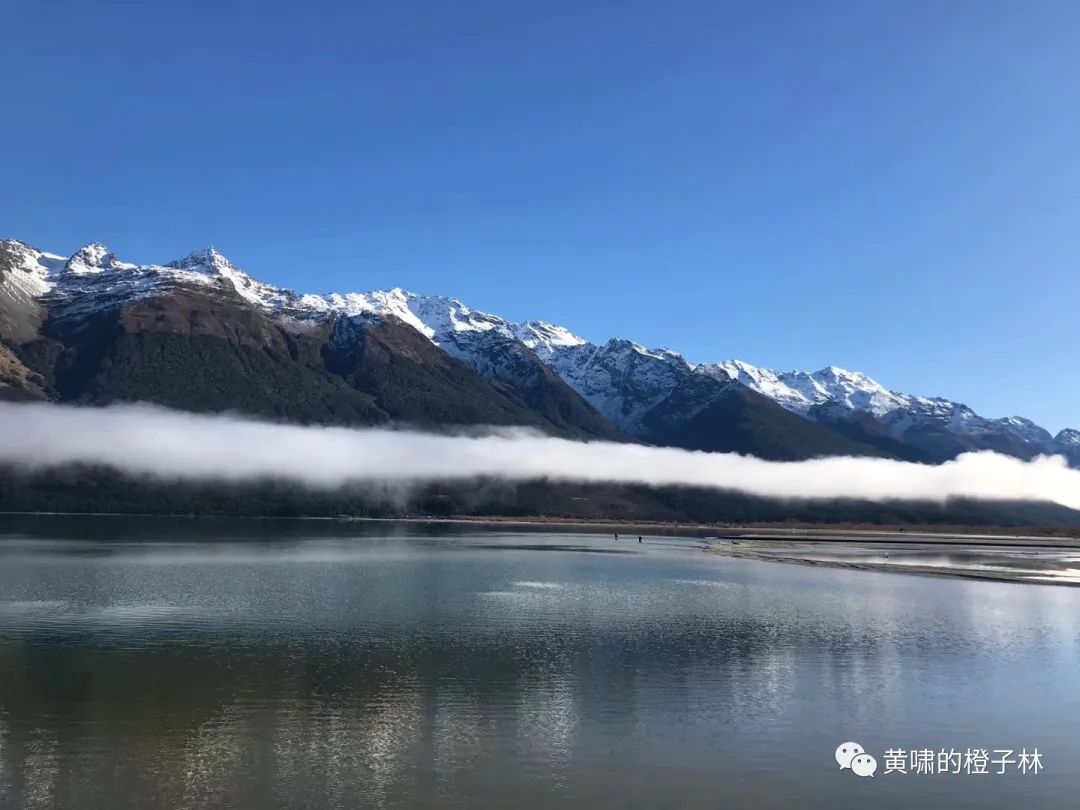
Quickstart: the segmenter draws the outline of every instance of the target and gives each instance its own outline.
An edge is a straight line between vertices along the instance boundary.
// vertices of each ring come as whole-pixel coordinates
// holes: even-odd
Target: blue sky
[[[1069,2],[575,2],[221,3],[51,2],[8,0],[0,40],[5,124],[0,129],[0,232],[61,253],[101,240],[128,261],[166,261],[211,243],[258,278],[307,291],[398,287],[457,296],[479,310],[558,322],[595,341],[615,335],[679,349],[694,361],[737,358],[772,367],[816,369],[831,364],[862,370],[898,390],[957,398],[989,416],[1022,413],[1053,429],[1080,424],[1080,316],[1080,4]]]

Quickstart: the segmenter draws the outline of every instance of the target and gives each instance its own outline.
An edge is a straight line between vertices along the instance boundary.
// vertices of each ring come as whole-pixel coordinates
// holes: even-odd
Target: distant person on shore
[[[642,543],[642,536],[639,535],[638,538],[638,542],[641,543]]]
[[[616,532],[615,531],[614,536],[615,541],[618,541],[619,537],[618,533]]]

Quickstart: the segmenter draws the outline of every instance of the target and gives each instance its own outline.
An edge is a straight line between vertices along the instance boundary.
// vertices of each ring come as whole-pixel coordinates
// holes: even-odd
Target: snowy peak
[[[632,341],[613,338],[601,346],[576,339],[563,342],[536,343],[535,350],[575,391],[613,424],[626,432],[633,433],[639,428],[646,414],[669,397],[680,386],[693,382],[694,373],[691,365],[680,354],[664,349],[651,350]]]
[[[774,400],[787,409],[805,416],[811,408],[829,403],[836,403],[850,410],[866,411],[880,417],[906,406],[907,400],[863,374],[834,366],[830,366],[812,373],[795,371],[783,372],[757,367],[739,360],[698,366],[699,372],[716,377],[726,376]]]
[[[989,419],[980,416],[965,404],[937,397],[919,397],[891,390],[864,374],[833,366],[814,372],[779,372],[755,367],[740,361],[698,367],[707,374],[722,371],[743,384],[769,397],[787,409],[813,419],[827,414],[830,419],[847,414],[866,413],[878,420],[895,438],[902,439],[911,431],[940,430],[979,443],[1002,441],[1019,443],[1038,452],[1053,450],[1055,441],[1049,432],[1027,419],[1020,417]]]
[[[288,292],[273,286],[257,281],[245,273],[212,246],[192,252],[185,258],[168,263],[164,269],[182,271],[176,280],[198,281],[189,274],[196,274],[204,276],[211,280],[220,280],[224,282],[249,303],[263,308],[272,309],[280,305],[282,298],[288,296]]]
[[[90,275],[116,269],[134,269],[135,265],[130,265],[119,262],[114,254],[104,245],[100,243],[92,243],[85,246],[78,251],[66,262],[63,273],[77,275]]]
[[[240,273],[239,269],[234,265],[222,254],[213,247],[208,247],[203,249],[194,251],[182,259],[176,260],[167,264],[166,267],[221,275],[228,273]]]
[[[739,360],[717,363],[706,363],[696,367],[696,372],[721,380],[730,379],[767,396],[775,400],[790,410],[804,413],[816,403],[800,390],[785,383],[778,372],[754,366]]]
[[[305,295],[298,298],[295,305],[296,314],[301,315],[305,312],[314,317],[337,315],[353,318],[376,317],[393,317],[414,327],[438,345],[455,342],[457,336],[470,333],[497,331],[510,338],[509,324],[496,316],[472,310],[459,300],[447,297],[422,295],[395,288],[388,291],[374,291],[366,293],[333,293],[325,295]]]
[[[813,373],[809,376],[827,385],[841,386],[850,389],[869,387],[881,388],[880,385],[862,373],[852,371],[835,366],[830,366]]]
[[[809,398],[819,404],[825,401],[837,401],[853,410],[866,411],[879,417],[907,406],[907,398],[886,388],[876,381],[863,374],[834,366],[829,367],[810,374],[791,372],[783,375],[791,386],[800,390]]]
[[[41,256],[50,256],[23,242],[13,239],[0,240],[0,269],[17,269],[28,271],[37,264]]]
[[[419,295],[412,293],[406,293],[410,310],[437,335],[445,339],[456,333],[499,331],[507,336],[511,336],[509,324],[500,317],[472,310],[457,299],[438,296]]]
[[[555,351],[569,347],[586,345],[587,341],[572,333],[566,328],[541,321],[529,321],[511,326],[517,339],[533,350],[542,358],[546,359],[551,357]]]
[[[691,370],[692,366],[681,354],[668,348],[657,348],[651,349],[633,341],[617,338],[611,338],[602,349],[613,355],[619,354],[629,361],[635,360],[639,357],[660,361],[666,364],[671,364],[682,369]]]

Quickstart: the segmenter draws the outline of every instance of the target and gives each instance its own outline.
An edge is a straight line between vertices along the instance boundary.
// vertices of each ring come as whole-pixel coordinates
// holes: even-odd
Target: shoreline
[[[864,524],[835,524],[710,523],[585,519],[538,516],[519,517],[454,515],[448,516],[405,516],[383,517],[340,515],[232,515],[177,513],[0,511],[0,517],[56,517],[221,520],[308,521],[352,523],[403,523],[465,525],[514,526],[532,528],[572,528],[581,530],[633,532],[641,530],[671,534],[712,533],[703,539],[743,538],[756,541],[829,540],[840,542],[874,541],[901,544],[919,544],[932,538],[934,542],[963,544],[977,541],[979,545],[1030,545],[1037,542],[1045,546],[1080,549],[1080,527],[1054,527],[1024,526],[1012,527],[929,524],[922,526],[891,524],[879,526]]]
[[[1080,570],[1060,556],[1064,551],[1080,551],[1079,545],[966,543],[962,542],[942,543],[929,535],[925,540],[899,548],[890,542],[864,543],[813,541],[798,543],[776,539],[771,543],[758,540],[729,540],[709,543],[708,553],[737,559],[894,574],[967,579],[1027,585],[1046,585],[1080,587]],[[968,557],[967,564],[930,565],[904,561],[904,553],[913,557],[933,555]],[[864,559],[843,559],[845,553],[875,557],[874,551],[881,551],[887,560],[890,552],[902,555],[888,562]],[[1039,567],[1023,567],[1033,559],[1043,564]]]
[[[996,527],[927,527],[923,530],[908,526],[871,527],[787,526],[765,525],[641,522],[535,517],[526,518],[458,516],[363,517],[357,516],[231,516],[227,515],[46,512],[0,512],[0,518],[172,519],[233,521],[238,520],[359,524],[393,524],[440,525],[553,533],[561,531],[610,537],[611,533],[681,538],[697,541],[706,553],[738,559],[885,573],[1029,584],[1044,584],[1080,587],[1080,537],[1038,531],[1038,527],[1025,527],[1027,533]],[[925,557],[954,558],[938,565],[925,564]]]

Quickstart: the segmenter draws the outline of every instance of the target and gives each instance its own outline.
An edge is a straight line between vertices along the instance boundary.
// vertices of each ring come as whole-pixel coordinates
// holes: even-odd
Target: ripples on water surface
[[[738,560],[704,554],[697,541],[650,537],[643,544],[604,536],[468,531],[393,525],[39,518],[0,523],[0,805],[38,807],[663,807],[1012,806],[1070,805],[1080,784],[1079,589],[934,579]],[[879,770],[884,748],[1022,748],[1043,751],[1045,770],[1037,776],[899,776]],[[836,768],[832,749],[855,738],[880,760],[876,779],[858,779]]]

